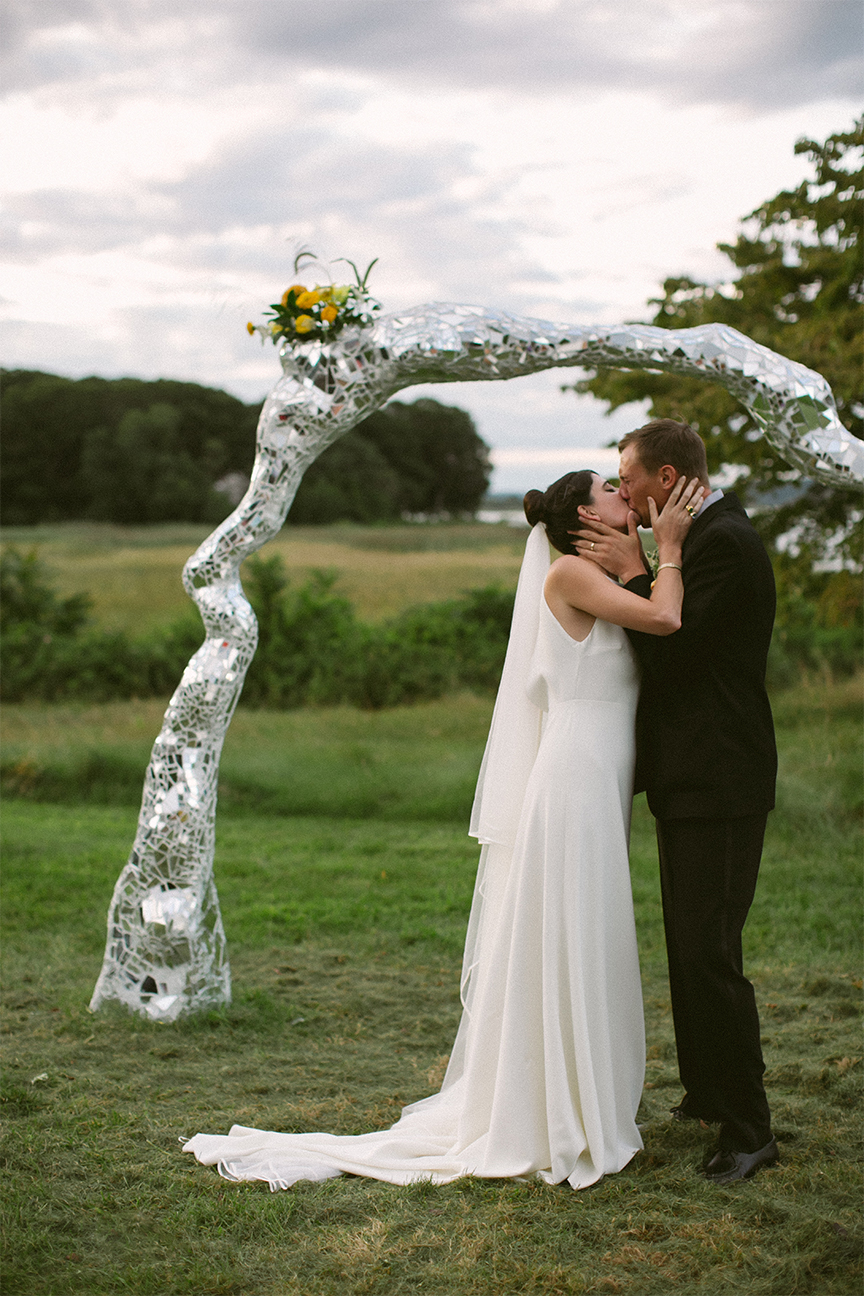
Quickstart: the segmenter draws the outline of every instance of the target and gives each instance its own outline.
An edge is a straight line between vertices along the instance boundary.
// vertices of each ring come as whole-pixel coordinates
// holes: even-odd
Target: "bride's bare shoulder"
[[[598,570],[594,564],[578,555],[565,554],[557,558],[550,566],[547,581],[547,588],[561,588],[590,581]]]

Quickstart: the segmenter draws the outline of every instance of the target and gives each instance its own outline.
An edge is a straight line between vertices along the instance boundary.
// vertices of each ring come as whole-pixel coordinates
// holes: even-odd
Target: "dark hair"
[[[625,435],[618,444],[619,452],[632,445],[638,455],[639,461],[647,472],[654,473],[665,465],[670,465],[687,479],[707,480],[708,474],[705,446],[700,436],[686,423],[668,419],[657,419]]]
[[[591,499],[595,474],[589,469],[566,474],[543,491],[531,490],[524,497],[523,506],[527,520],[532,526],[541,521],[545,524],[549,542],[563,554],[575,554],[574,539],[568,532],[579,525],[578,507],[591,504]]]

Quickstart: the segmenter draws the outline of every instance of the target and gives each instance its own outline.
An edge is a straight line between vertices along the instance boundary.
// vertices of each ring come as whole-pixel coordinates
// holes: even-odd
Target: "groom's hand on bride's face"
[[[626,535],[595,518],[583,517],[580,509],[581,528],[567,532],[575,537],[574,544],[578,554],[596,563],[609,573],[617,577],[625,583],[644,573],[647,569],[637,528],[639,524],[638,515],[631,510],[627,520],[628,529]]]

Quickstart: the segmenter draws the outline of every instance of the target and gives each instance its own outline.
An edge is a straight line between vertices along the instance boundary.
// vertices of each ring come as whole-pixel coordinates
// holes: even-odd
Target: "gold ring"
[[[686,511],[690,514],[691,518],[694,517],[697,510],[695,506],[691,504],[685,506]]]
[[[595,547],[595,542],[590,542],[590,548],[592,552],[594,551]]]

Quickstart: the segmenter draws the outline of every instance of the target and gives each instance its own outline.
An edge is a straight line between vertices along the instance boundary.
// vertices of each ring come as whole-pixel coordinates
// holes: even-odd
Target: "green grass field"
[[[477,856],[465,822],[492,701],[465,697],[370,715],[345,710],[237,713],[227,743],[215,869],[231,951],[236,996],[230,1010],[163,1027],[113,1010],[90,1016],[85,1008],[101,961],[107,900],[133,838],[139,782],[164,704],[6,708],[6,744],[18,771],[4,805],[4,958],[5,1293],[28,1296],[104,1293],[282,1296],[627,1292],[637,1296],[735,1293],[828,1296],[860,1292],[860,787],[860,681],[786,692],[776,702],[781,758],[780,800],[770,825],[760,886],[746,931],[746,957],[761,1006],[768,1086],[783,1163],[748,1183],[712,1188],[694,1174],[711,1136],[667,1119],[678,1097],[652,826],[641,798],[634,817],[632,864],[648,1029],[649,1063],[641,1116],[646,1147],[628,1169],[587,1192],[497,1180],[402,1188],[350,1177],[271,1196],[263,1185],[230,1185],[179,1152],[178,1138],[239,1122],[272,1128],[357,1132],[393,1123],[401,1106],[437,1088],[458,1018],[459,963]]]
[[[338,570],[336,591],[352,601],[361,620],[376,621],[396,614],[407,605],[440,601],[459,595],[462,591],[494,584],[515,589],[527,530],[479,524],[366,526],[344,524],[325,527],[286,527],[259,552],[264,559],[278,553],[294,585],[302,583],[315,570]],[[110,630],[123,630],[134,636],[156,628],[194,609],[180,581],[183,564],[210,531],[207,527],[185,524],[165,524],[137,528],[98,523],[68,523],[46,526],[1,529],[0,541],[28,552],[35,548],[47,565],[63,598],[84,589],[93,598],[93,615],[100,626]]]
[[[459,698],[372,712],[343,707],[285,712],[238,710],[229,729],[220,766],[220,805],[224,810],[409,819],[467,820],[492,709],[492,699],[463,694]],[[165,699],[98,704],[7,704],[3,709],[3,786],[8,794],[76,804],[87,801],[138,806],[150,750],[161,725]]]

